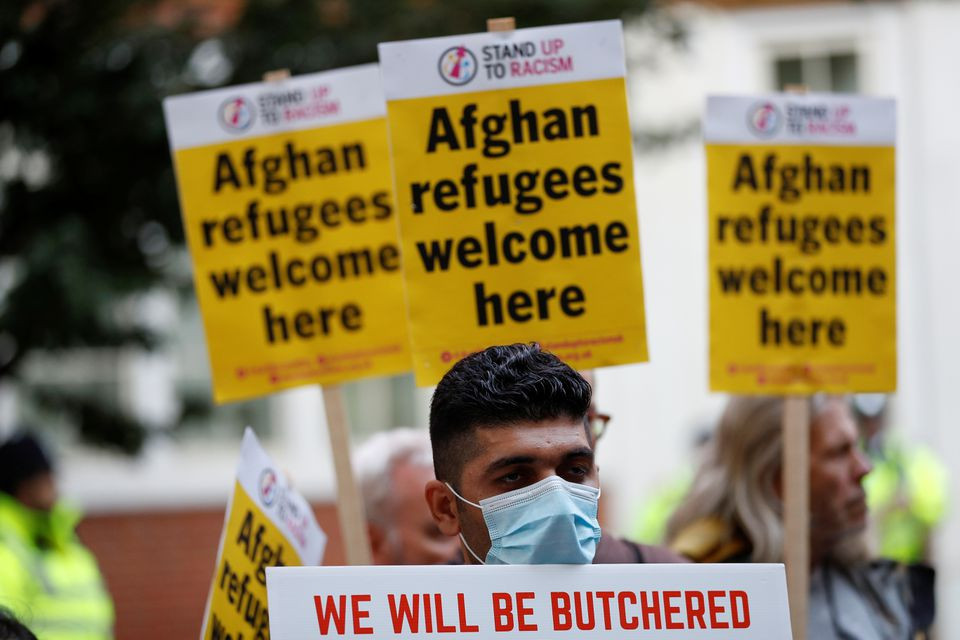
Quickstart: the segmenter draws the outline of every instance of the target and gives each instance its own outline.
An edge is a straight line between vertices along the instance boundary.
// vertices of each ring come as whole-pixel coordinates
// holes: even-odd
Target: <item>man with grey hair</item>
[[[933,574],[929,567],[907,567],[872,558],[863,536],[868,524],[867,500],[862,481],[872,468],[858,442],[858,432],[846,398],[839,396],[813,396],[808,399],[810,420],[810,522],[809,543],[811,566],[807,636],[821,640],[877,640],[924,637],[933,619]],[[667,536],[672,548],[699,562],[783,562],[784,533],[782,522],[782,435],[783,398],[767,396],[737,396],[730,400],[691,488],[667,524]]]
[[[432,518],[424,498],[424,487],[434,476],[431,446],[427,431],[408,428],[398,428],[376,434],[367,440],[355,453],[355,467],[365,507],[373,560],[378,565],[420,565],[443,564],[459,558],[460,553],[457,539],[443,535]]]

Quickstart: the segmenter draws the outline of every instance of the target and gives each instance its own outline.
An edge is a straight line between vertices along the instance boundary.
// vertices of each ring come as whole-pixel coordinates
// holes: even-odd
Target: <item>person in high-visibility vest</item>
[[[114,609],[94,556],[81,544],[74,531],[80,515],[59,501],[50,460],[34,437],[21,432],[0,445],[0,606],[9,609],[42,640],[105,640],[113,637]]]
[[[888,398],[882,394],[859,394],[854,397],[853,405],[867,452],[873,465],[873,470],[864,482],[868,504],[872,516],[880,554],[904,563],[931,561],[930,540],[933,530],[946,514],[949,474],[946,466],[931,449],[919,444],[906,444],[891,434],[888,425]]]

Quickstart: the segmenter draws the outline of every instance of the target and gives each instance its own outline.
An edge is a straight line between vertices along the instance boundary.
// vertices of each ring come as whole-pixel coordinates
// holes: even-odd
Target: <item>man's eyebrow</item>
[[[529,464],[535,462],[536,459],[532,456],[512,456],[510,457],[500,458],[486,467],[485,471],[489,473],[490,472],[507,467],[519,464]]]
[[[564,455],[564,460],[569,460],[575,458],[581,458],[579,457],[587,458],[591,461],[593,461],[595,456],[593,449],[586,447],[581,447],[569,452]]]
[[[524,455],[501,458],[493,462],[486,467],[485,472],[489,473],[503,468],[521,464],[530,464],[536,461],[535,456]],[[594,451],[588,447],[579,447],[564,454],[563,459],[565,461],[577,458],[587,458],[592,462],[594,459]]]

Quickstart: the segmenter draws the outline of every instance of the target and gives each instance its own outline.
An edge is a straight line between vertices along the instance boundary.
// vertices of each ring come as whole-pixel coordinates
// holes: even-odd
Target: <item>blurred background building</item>
[[[866,2],[754,2],[670,3],[654,11],[634,2],[587,10],[514,2],[269,2],[168,0],[155,3],[107,3],[74,17],[59,31],[80,40],[38,61],[29,43],[59,9],[53,2],[6,3],[0,35],[0,83],[6,84],[0,109],[0,436],[22,423],[41,424],[60,452],[62,491],[90,514],[79,532],[99,558],[117,605],[118,637],[187,637],[198,632],[243,426],[252,424],[268,450],[316,506],[320,522],[331,537],[327,563],[342,562],[333,498],[335,490],[320,390],[310,387],[219,408],[210,407],[209,373],[200,318],[192,292],[158,101],[168,94],[252,80],[278,66],[302,73],[374,59],[375,41],[481,30],[486,17],[515,14],[519,25],[614,17],[627,10],[626,33],[651,363],[597,371],[598,405],[614,417],[599,450],[608,527],[629,535],[644,504],[692,467],[697,438],[711,426],[725,398],[707,391],[707,319],[705,166],[698,124],[708,93],[766,93],[797,82],[811,89],[895,97],[898,102],[898,226],[899,390],[891,399],[891,426],[901,439],[930,445],[951,466],[960,462],[960,431],[956,427],[960,319],[957,180],[960,163],[960,87],[954,67],[960,58],[960,3],[937,0]],[[417,389],[409,375],[345,385],[355,442],[391,426],[426,426],[430,389]],[[74,103],[48,135],[60,135],[83,148],[46,150],[30,126],[17,127],[32,91],[54,106],[58,93],[71,91],[70,78],[42,66],[64,64],[72,56],[106,78],[87,99],[104,101],[94,107]],[[39,332],[10,310],[21,309],[46,288],[54,299],[40,314],[52,320],[108,314],[108,326],[134,328],[156,339],[97,340],[79,320],[77,339]],[[960,516],[955,501],[933,540],[941,603],[960,602],[960,549],[945,542],[960,538]],[[140,252],[129,264],[100,264],[99,253],[71,253],[69,239],[87,238],[93,247],[119,233]],[[110,137],[111,119],[125,119],[124,110],[143,117],[142,159],[127,156],[138,148]],[[124,174],[98,177],[78,160],[85,154],[120,160]],[[944,638],[960,633],[960,613],[941,605],[938,622]],[[100,269],[137,280],[139,286],[97,285]],[[49,231],[31,235],[12,220],[28,215]],[[73,190],[74,203],[49,195],[65,179]],[[75,295],[93,308],[77,315],[63,306]],[[24,64],[37,65],[32,88],[17,71]],[[79,212],[68,220],[45,213],[54,206]],[[96,108],[97,137],[91,137],[87,108]],[[960,475],[954,475],[948,495],[960,495]],[[111,30],[96,32],[96,21],[112,20]],[[96,191],[115,184],[115,198]],[[137,93],[125,89],[134,82],[147,82]],[[103,220],[111,206],[123,212]],[[42,275],[24,287],[24,277]]]

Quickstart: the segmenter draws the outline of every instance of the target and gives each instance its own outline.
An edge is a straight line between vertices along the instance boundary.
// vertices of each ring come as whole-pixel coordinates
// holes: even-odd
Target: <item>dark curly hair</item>
[[[591,402],[591,386],[581,375],[554,355],[541,349],[538,344],[514,344],[503,346],[492,346],[462,359],[441,379],[432,398],[430,414],[430,433],[436,477],[440,480],[458,484],[464,463],[476,454],[473,436],[476,429],[563,418],[584,421]]]

